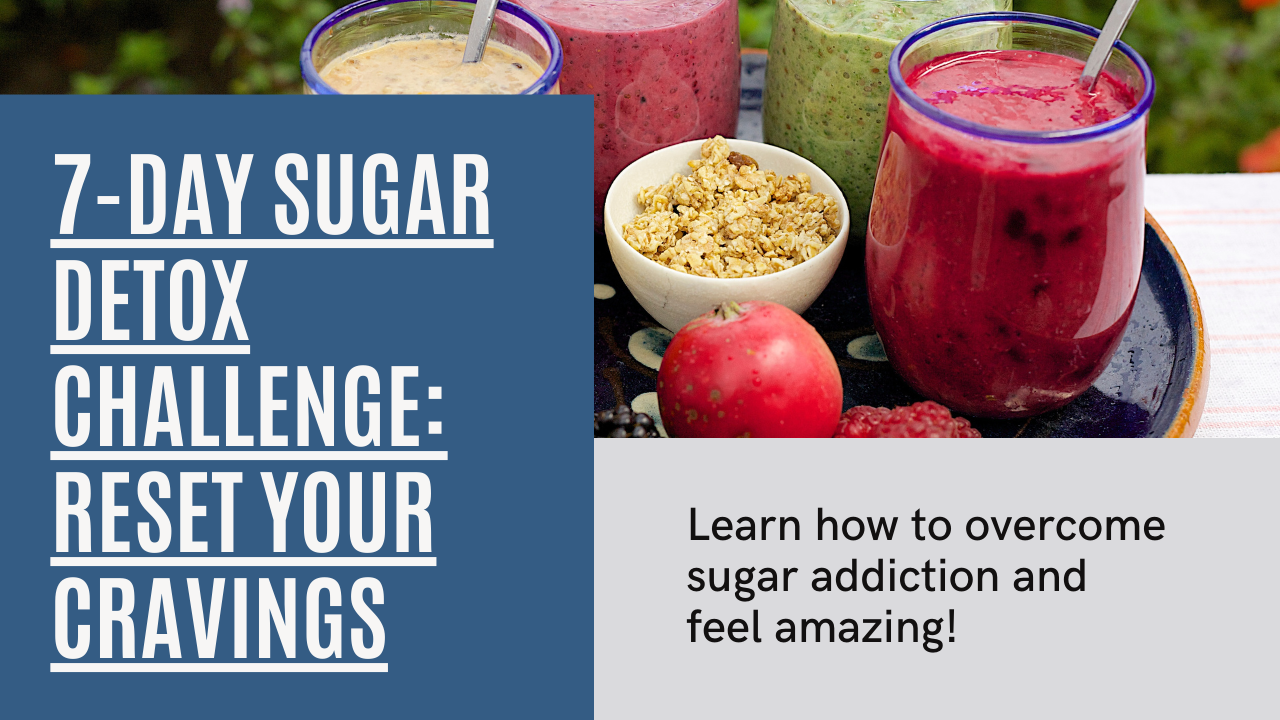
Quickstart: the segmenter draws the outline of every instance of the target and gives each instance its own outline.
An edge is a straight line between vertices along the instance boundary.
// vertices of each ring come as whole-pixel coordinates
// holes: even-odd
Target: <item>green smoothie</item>
[[[885,123],[885,106],[890,93],[887,72],[889,56],[897,42],[921,26],[955,15],[1010,9],[1012,0],[778,0],[771,42],[764,97],[764,139],[768,143],[789,149],[813,161],[833,178],[845,194],[850,210],[851,234],[864,236]]]

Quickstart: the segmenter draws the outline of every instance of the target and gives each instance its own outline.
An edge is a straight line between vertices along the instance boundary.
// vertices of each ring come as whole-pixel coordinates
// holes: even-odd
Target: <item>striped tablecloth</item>
[[[1210,348],[1210,373],[1208,397],[1196,437],[1280,437],[1280,173],[1245,175],[1148,175],[1146,182],[1146,206],[1174,243],[1189,270],[1200,297]]]

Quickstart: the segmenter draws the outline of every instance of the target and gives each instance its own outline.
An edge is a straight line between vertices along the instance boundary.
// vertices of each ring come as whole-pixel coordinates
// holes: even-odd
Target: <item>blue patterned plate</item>
[[[1198,299],[1186,268],[1164,232],[1148,213],[1142,274],[1135,306],[1122,343],[1103,374],[1084,395],[1062,409],[1028,419],[1010,420],[970,419],[984,437],[1190,437],[1198,424],[1208,386],[1209,352]],[[634,300],[618,277],[602,237],[597,238],[595,254],[595,410],[626,402],[657,417],[655,386],[657,369],[671,333],[660,326]],[[822,334],[837,359],[844,382],[844,408],[856,405],[893,406],[909,404],[923,399],[901,380],[888,364],[870,318],[863,263],[859,253],[847,253],[832,282],[804,316]],[[744,54],[739,137],[759,140],[761,98],[765,60],[763,54]]]

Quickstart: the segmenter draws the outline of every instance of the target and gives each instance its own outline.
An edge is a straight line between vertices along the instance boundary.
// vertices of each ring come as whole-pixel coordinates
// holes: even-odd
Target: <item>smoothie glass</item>
[[[333,60],[352,50],[385,38],[426,33],[466,37],[474,9],[474,0],[360,0],[337,10],[322,21],[307,35],[301,50],[301,70],[307,94],[340,94],[320,78],[320,72]],[[563,59],[560,44],[553,31],[540,19],[520,6],[500,0],[489,40],[523,52],[544,68],[543,74],[520,95],[557,94]]]
[[[892,49],[904,36],[929,23],[962,14],[1009,9],[1013,0],[777,0],[765,86],[763,116],[765,142],[791,150],[815,163],[833,178],[845,194],[851,217],[851,235],[864,234],[884,128],[885,106],[889,98],[888,65]]]
[[[565,56],[561,90],[567,94],[595,94],[595,211],[597,228],[602,226],[603,202],[610,186],[620,171],[649,152],[688,140],[736,135],[740,89],[738,0],[516,0],[548,22],[559,36]]]
[[[913,69],[939,56],[987,50],[1032,50],[1084,61],[1099,31],[1071,21],[1022,13],[989,13],[945,20],[917,31],[895,48],[890,65],[891,96],[866,245],[866,268],[872,316],[892,365],[915,390],[964,414],[1004,418],[1028,416],[1065,405],[1085,391],[1106,366],[1123,335],[1139,283],[1143,253],[1146,118],[1155,91],[1150,69],[1138,54],[1120,42],[1103,70],[1130,96],[1133,107],[1103,123],[1053,131],[1003,129],[964,119],[925,102],[908,84]],[[1066,78],[1073,85],[1078,68]]]

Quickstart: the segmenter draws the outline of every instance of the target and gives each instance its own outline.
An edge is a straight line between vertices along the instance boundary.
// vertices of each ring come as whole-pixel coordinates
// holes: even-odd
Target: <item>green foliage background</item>
[[[1237,172],[1239,151],[1245,146],[1260,141],[1271,129],[1280,128],[1280,2],[1252,13],[1243,11],[1236,0],[1141,0],[1122,38],[1147,59],[1156,77],[1157,96],[1151,112],[1148,139],[1148,168],[1153,173]],[[1014,9],[1066,17],[1101,28],[1113,0],[1014,0]],[[775,4],[773,0],[740,0],[742,40],[745,46],[767,48]]]
[[[0,91],[35,93],[272,93],[301,91],[296,58],[303,38],[313,25],[342,3],[315,0],[0,0]],[[1240,150],[1280,126],[1280,2],[1254,12],[1243,11],[1236,0],[1142,0],[1123,37],[1147,59],[1155,71],[1158,91],[1150,122],[1148,168],[1153,172],[1235,172]],[[1014,0],[1015,9],[1058,15],[1101,26],[1113,0]],[[743,46],[767,48],[776,0],[739,0]]]
[[[345,2],[317,0],[0,0],[0,65],[9,70],[0,90],[8,92],[145,93],[266,93],[301,92],[297,54],[306,35],[316,23]]]

